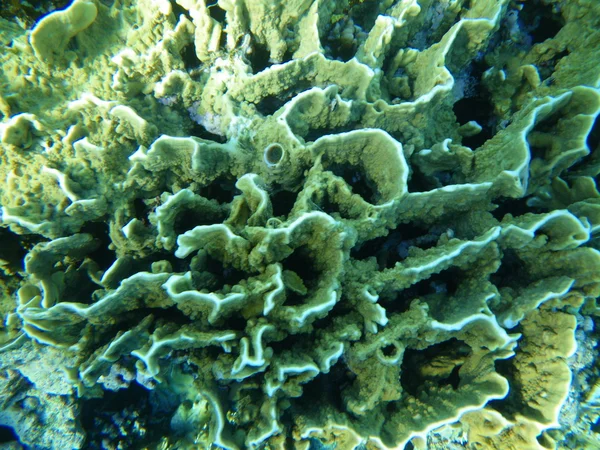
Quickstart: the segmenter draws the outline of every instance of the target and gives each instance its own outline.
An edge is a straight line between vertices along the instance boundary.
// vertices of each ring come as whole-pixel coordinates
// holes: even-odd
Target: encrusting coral
[[[249,0],[75,0],[66,8],[39,19],[33,28],[0,18],[0,37],[7,50],[0,55],[0,410],[0,424],[13,430],[15,440],[33,448],[140,448],[315,449],[330,445],[345,449],[440,448],[538,449],[600,447],[596,423],[600,416],[595,322],[600,291],[600,196],[596,182],[600,170],[599,7],[595,2],[548,0],[383,0],[379,1]]]

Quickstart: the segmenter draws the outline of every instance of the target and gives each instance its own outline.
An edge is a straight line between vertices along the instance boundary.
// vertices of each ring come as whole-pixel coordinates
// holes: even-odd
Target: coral
[[[595,444],[598,417],[597,298],[600,294],[599,91],[597,57],[600,50],[599,7],[593,2],[482,0],[281,1],[263,0],[157,0],[121,1],[79,0],[30,24],[0,19],[0,38],[8,49],[0,57],[0,380],[0,425],[11,428],[21,444],[35,448],[222,448],[227,449],[564,448]]]

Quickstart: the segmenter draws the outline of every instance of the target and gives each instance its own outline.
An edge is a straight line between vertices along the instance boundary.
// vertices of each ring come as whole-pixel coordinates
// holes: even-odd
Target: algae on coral
[[[0,18],[0,41],[8,46],[0,58],[0,338],[0,425],[12,428],[23,445],[43,449],[92,446],[172,448],[316,448],[316,443],[344,448],[562,448],[600,445],[596,436],[598,367],[594,324],[600,292],[599,134],[598,5],[588,2],[486,0],[312,1],[75,0],[68,8],[42,17],[32,30]]]

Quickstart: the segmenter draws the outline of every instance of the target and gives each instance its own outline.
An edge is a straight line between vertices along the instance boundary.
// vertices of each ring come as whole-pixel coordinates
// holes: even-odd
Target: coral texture
[[[337,449],[468,448],[511,449],[596,448],[600,405],[595,323],[600,292],[600,195],[596,182],[600,167],[600,5],[592,1],[518,0],[74,0],[67,8],[45,15],[33,26],[0,18],[0,38],[6,49],[0,58],[0,423],[18,442],[35,449],[130,448],[316,449],[333,444]]]

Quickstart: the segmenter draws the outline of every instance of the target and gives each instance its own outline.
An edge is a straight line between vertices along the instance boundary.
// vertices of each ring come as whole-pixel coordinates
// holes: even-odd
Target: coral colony
[[[600,2],[583,0],[81,0],[8,3],[0,17],[0,399],[0,442],[12,449],[371,449],[600,449],[600,369],[597,354],[600,278],[600,195],[596,181],[600,168]]]

